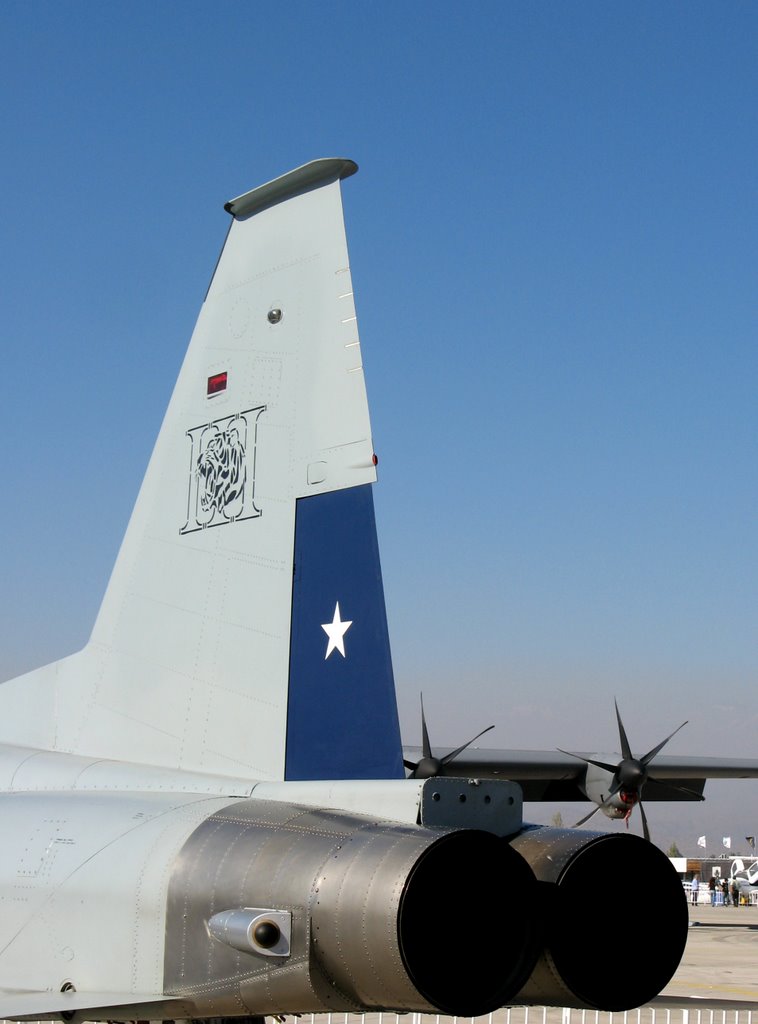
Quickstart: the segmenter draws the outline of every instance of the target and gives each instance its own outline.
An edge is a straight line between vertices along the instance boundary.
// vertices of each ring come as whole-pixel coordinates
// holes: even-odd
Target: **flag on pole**
[[[753,849],[755,849],[755,837],[753,836],[746,836],[745,838],[749,846]]]
[[[726,836],[722,838],[722,843],[725,848],[730,849],[731,847],[731,838],[730,836]]]
[[[705,835],[698,837],[697,844],[698,846],[704,848],[706,847],[706,837]]]

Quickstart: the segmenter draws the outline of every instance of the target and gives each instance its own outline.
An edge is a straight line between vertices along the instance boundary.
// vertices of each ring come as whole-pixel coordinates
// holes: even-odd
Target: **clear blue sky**
[[[423,689],[434,742],[456,745],[493,721],[492,745],[615,749],[614,695],[640,754],[689,717],[672,750],[758,757],[758,552],[756,277],[756,142],[758,10],[753,3],[237,3],[52,3],[4,1],[0,8],[2,422],[5,448],[0,495],[0,679],[78,649],[87,637],[227,225],[223,201],[316,156],[351,156],[362,168],[343,190],[380,477],[376,500],[403,732],[418,741],[418,691]],[[709,785],[716,799],[694,810],[649,808],[653,829],[689,848],[701,832],[751,834],[758,832],[758,785]]]

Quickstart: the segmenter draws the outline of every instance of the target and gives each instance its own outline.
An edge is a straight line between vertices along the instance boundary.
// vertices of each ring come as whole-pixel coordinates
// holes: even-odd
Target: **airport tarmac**
[[[690,927],[684,957],[673,979],[656,1001],[655,1005],[679,1006],[683,998],[707,1001],[709,1006],[721,1006],[724,1001],[758,1008],[758,906],[744,907],[689,905]],[[654,908],[651,907],[651,927],[654,927]]]

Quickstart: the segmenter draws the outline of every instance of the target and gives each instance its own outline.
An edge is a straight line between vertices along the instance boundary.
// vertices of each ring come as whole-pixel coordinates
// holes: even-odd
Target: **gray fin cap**
[[[337,179],[343,179],[353,174],[358,170],[358,166],[354,161],[340,158],[324,158],[310,162],[287,173],[224,204],[224,209],[236,218],[244,218],[262,209],[283,201],[298,193]]]

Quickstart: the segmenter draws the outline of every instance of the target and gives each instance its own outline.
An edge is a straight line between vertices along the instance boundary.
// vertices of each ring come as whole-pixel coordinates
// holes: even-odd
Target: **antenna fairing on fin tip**
[[[357,172],[358,166],[354,161],[340,158],[332,158],[313,161],[250,191],[226,203],[224,208],[235,217],[239,219],[249,216],[268,206],[285,201],[304,191],[335,180],[341,180]]]
[[[376,472],[340,195],[340,180],[358,169],[350,160],[315,161],[226,204],[234,217],[188,349],[88,646],[81,652],[0,688],[0,741],[196,771],[273,780],[285,778],[289,686],[304,686],[304,678],[290,678],[295,533],[298,502],[374,483]],[[380,685],[383,717],[390,700],[390,767],[376,766],[373,772],[399,773],[400,744],[378,558],[370,573],[382,621],[380,643],[387,649]],[[325,639],[321,624],[331,621],[337,600],[350,620],[350,580],[344,579],[345,592],[317,594],[318,607],[305,609],[302,627]],[[354,679],[337,699],[365,705],[361,716],[370,718],[371,693]],[[356,621],[346,643],[346,662],[367,624]],[[300,731],[301,760],[311,739]],[[350,777],[350,761],[332,768]]]

